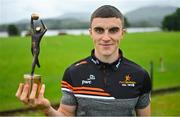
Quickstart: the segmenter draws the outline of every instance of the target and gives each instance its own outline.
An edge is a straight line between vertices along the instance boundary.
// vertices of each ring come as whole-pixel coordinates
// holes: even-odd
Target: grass
[[[180,116],[180,101],[176,100],[180,98],[180,92],[175,92],[177,93],[173,93],[162,95],[156,96],[152,98],[152,102],[151,106],[152,110],[152,115],[155,116]]]
[[[174,86],[179,85],[180,80],[176,77],[180,75],[180,63],[178,59],[179,57],[180,59],[180,39],[179,41],[180,32],[170,32],[172,33],[164,32],[157,32],[153,33],[139,33],[127,35],[125,39],[124,39],[122,43],[122,47],[126,56],[134,61],[135,61],[148,70],[150,69],[149,64],[150,66],[150,61],[152,60],[154,64],[154,88],[156,89]],[[159,63],[161,56],[164,60],[165,72],[161,72],[159,71],[160,65],[160,61]]]
[[[171,87],[175,86],[179,86],[180,79],[178,77],[180,74],[180,63],[178,58],[180,58],[180,41],[178,37],[180,37],[180,32],[156,32],[152,33],[142,33],[126,34],[119,47],[123,50],[124,56],[136,62],[149,71],[149,62],[152,60],[154,63],[154,88],[157,89]],[[90,52],[93,47],[92,42],[89,36],[77,36],[67,35],[65,36],[61,36],[47,37],[43,38],[41,45],[41,51],[39,56],[41,68],[36,68],[36,73],[42,75],[43,81],[46,85],[46,92],[45,96],[53,103],[59,102],[61,96],[60,83],[64,70],[71,64],[76,61],[80,59],[90,55]],[[15,95],[19,82],[23,82],[23,74],[30,73],[32,60],[32,56],[30,50],[31,43],[30,37],[11,37],[9,38],[4,38],[0,39],[0,98],[1,100],[0,111],[19,108],[26,107],[16,99]],[[159,60],[161,56],[164,60],[165,68],[165,72],[159,72]]]

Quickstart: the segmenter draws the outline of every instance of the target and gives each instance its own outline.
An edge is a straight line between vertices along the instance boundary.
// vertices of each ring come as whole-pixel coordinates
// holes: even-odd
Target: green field
[[[157,89],[171,87],[180,85],[180,78],[177,76],[180,76],[180,64],[179,60],[180,56],[180,32],[156,32],[152,33],[139,33],[127,34],[122,41],[120,47],[123,50],[124,56],[134,61],[142,66],[149,71],[149,64],[151,60],[154,62],[154,88]],[[91,39],[87,36],[76,36],[67,35],[63,36],[46,37],[42,40],[40,56],[39,56],[41,67],[36,69],[36,73],[43,75],[43,81],[46,85],[46,97],[53,103],[59,102],[61,96],[60,85],[60,81],[62,77],[64,70],[72,63],[76,61],[89,55],[91,50],[93,47]],[[15,95],[19,82],[23,82],[23,75],[31,71],[32,56],[30,51],[31,43],[30,37],[12,37],[10,38],[4,38],[0,39],[0,104],[0,111],[19,108],[24,107],[15,97]],[[161,56],[164,60],[165,72],[159,72],[159,60]]]
[[[176,100],[179,99],[180,99],[180,91],[177,91],[179,92],[162,95],[159,95],[152,98],[152,102],[151,106],[152,110],[152,115],[155,116],[180,116],[180,101]]]

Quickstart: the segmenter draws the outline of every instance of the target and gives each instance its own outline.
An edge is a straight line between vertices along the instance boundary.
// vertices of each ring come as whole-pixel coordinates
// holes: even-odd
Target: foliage
[[[165,17],[162,23],[162,28],[166,30],[173,31],[179,31],[180,29],[180,8],[177,8],[176,12]]]
[[[17,25],[11,24],[9,26],[8,24],[7,31],[9,36],[15,36],[20,35],[19,29],[15,26]]]

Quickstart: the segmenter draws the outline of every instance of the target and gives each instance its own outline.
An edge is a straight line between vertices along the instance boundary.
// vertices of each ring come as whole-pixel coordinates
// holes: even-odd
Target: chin
[[[106,56],[110,56],[114,53],[113,52],[112,50],[103,49],[102,51],[101,49],[101,55]]]

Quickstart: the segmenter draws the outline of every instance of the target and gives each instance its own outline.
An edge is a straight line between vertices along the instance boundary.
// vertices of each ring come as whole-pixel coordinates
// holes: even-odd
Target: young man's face
[[[91,38],[93,39],[93,41],[95,49],[95,53],[101,56],[112,56],[118,52],[120,40],[122,39],[124,33],[122,23],[120,19],[121,18],[117,18],[113,17],[114,18],[95,18],[92,20],[91,27],[89,30]]]

